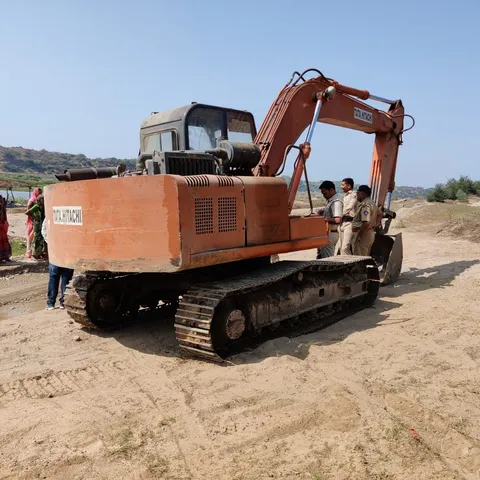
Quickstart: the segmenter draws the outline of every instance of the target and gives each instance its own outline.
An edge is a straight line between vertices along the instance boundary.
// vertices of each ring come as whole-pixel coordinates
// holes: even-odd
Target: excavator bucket
[[[401,272],[403,257],[403,249],[402,234],[388,235],[377,233],[375,236],[375,240],[371,250],[371,255],[379,266],[381,285],[385,285],[393,283],[397,280]]]

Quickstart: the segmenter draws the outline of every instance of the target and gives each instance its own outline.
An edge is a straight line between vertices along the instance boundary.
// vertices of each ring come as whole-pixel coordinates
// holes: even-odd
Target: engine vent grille
[[[210,185],[208,177],[205,175],[197,175],[193,176],[185,176],[185,180],[186,180],[188,186],[193,187],[207,187]]]
[[[236,197],[221,197],[217,199],[217,228],[214,228],[214,219],[213,198],[194,198],[194,209],[195,231],[196,235],[219,233],[235,232],[237,229],[237,201]]]
[[[169,174],[173,174],[186,176],[189,175],[212,174],[216,174],[216,168],[214,160],[212,156],[208,155],[175,152],[167,152],[164,154],[165,164],[165,173]]]
[[[218,229],[219,233],[236,231],[237,227],[237,218],[236,197],[223,197],[218,199]]]
[[[213,198],[195,198],[195,230],[197,235],[213,233]]]
[[[219,182],[219,186],[222,187],[233,187],[234,185],[234,181],[232,177],[224,176],[217,176]]]

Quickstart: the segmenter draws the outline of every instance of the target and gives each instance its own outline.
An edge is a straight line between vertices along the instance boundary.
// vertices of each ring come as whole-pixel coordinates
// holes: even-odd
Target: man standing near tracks
[[[358,206],[357,193],[354,189],[354,182],[352,178],[344,178],[341,183],[341,187],[344,193],[343,202],[343,212],[342,223],[339,228],[340,233],[339,236],[339,253],[342,255],[353,255],[353,245],[355,240],[355,236],[352,230],[352,222]]]
[[[46,310],[54,310],[56,300],[60,286],[59,308],[64,310],[64,298],[67,284],[69,283],[73,276],[74,270],[67,268],[59,267],[49,262],[49,278]],[[42,224],[42,234],[46,244],[48,244],[47,238],[46,217]]]
[[[369,256],[371,248],[374,242],[375,236],[374,229],[377,225],[379,216],[381,212],[375,203],[370,199],[371,189],[366,185],[360,185],[357,191],[357,198],[360,203],[359,204],[355,215],[352,222],[352,229],[353,233],[356,237],[353,247],[353,254],[360,256]]]
[[[343,203],[341,198],[337,192],[334,183],[330,181],[324,181],[320,186],[321,193],[327,201],[326,206],[322,209],[320,209],[318,213],[323,216],[329,225],[329,243],[323,247],[317,249],[317,259],[326,258],[334,255],[337,242],[338,244],[339,234],[338,229],[342,219]]]

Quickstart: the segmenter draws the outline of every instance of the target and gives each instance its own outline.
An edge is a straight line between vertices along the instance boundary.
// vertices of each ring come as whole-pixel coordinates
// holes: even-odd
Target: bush
[[[444,188],[442,184],[437,184],[433,190],[431,190],[427,196],[427,201],[430,202],[444,202],[447,197]]]
[[[458,180],[454,179],[450,179],[444,184],[437,184],[434,189],[430,191],[427,197],[427,201],[432,202],[443,202],[448,199],[451,200],[457,200],[463,202],[468,202],[468,195],[476,195],[480,196],[480,181],[473,181],[467,176],[461,176]]]
[[[456,198],[456,193],[459,188],[458,183],[455,179],[449,179],[443,188],[445,194],[445,198],[451,200],[455,200]]]
[[[456,199],[461,202],[466,202],[468,201],[468,197],[467,193],[463,190],[462,189],[458,189],[456,193]]]

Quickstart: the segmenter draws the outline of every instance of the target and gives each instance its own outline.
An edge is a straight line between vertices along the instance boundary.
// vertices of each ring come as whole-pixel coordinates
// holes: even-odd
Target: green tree
[[[454,200],[456,199],[456,193],[458,189],[458,184],[457,180],[453,179],[449,179],[443,188],[445,195],[445,199]]]
[[[467,195],[476,193],[476,189],[475,182],[471,180],[468,176],[460,176],[457,183],[458,189],[461,190],[467,194]]]
[[[444,187],[442,184],[437,184],[434,189],[433,189],[428,193],[427,197],[427,201],[430,202],[444,202],[447,197],[446,194]]]

